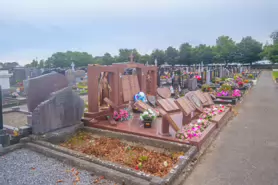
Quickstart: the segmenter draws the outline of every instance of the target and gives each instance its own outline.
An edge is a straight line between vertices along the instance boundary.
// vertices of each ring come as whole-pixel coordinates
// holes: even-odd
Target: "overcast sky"
[[[65,1],[59,0],[0,0],[0,62],[8,62],[16,61],[22,64],[29,63],[33,58],[44,59],[50,56],[54,52],[71,50],[88,52],[95,56],[102,55],[106,52],[116,55],[119,48],[136,48],[142,53],[150,53],[154,48],[165,49],[169,46],[178,47],[181,43],[188,42],[193,45],[204,44],[214,45],[216,37],[223,35],[227,35],[232,37],[235,41],[240,41],[243,36],[251,36],[260,41],[265,43],[268,38],[270,33],[278,28],[277,24],[278,16],[278,0],[69,0]]]

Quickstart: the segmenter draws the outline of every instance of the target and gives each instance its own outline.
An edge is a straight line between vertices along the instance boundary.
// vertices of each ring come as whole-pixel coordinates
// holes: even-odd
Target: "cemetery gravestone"
[[[38,105],[35,109],[32,114],[32,134],[42,134],[58,129],[73,125],[78,124],[81,119],[84,112],[84,100],[79,97],[76,93],[74,93],[71,87],[67,87],[58,91],[51,93],[50,98],[43,102]]]
[[[209,71],[207,71],[206,76],[206,84],[210,84],[210,76],[211,72]]]
[[[193,79],[188,79],[188,89],[192,91],[196,90],[197,88],[197,79],[195,78],[191,78]]]
[[[48,73],[50,74],[43,75],[35,78],[29,79],[29,83],[27,89],[28,94],[26,95],[28,96],[27,100],[27,104],[29,112],[33,112],[34,109],[42,102],[48,99],[51,93],[59,90],[64,88],[68,86],[67,78],[63,75],[58,73]]]
[[[75,75],[73,70],[71,69],[70,69],[66,71],[65,74],[67,80],[70,86],[74,85],[75,83]]]
[[[76,83],[80,82],[85,78],[86,74],[87,73],[83,70],[77,70],[74,72],[75,76],[75,81]]]

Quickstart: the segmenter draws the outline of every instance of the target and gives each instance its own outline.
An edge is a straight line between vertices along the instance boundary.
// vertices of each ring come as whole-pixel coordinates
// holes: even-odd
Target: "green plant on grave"
[[[222,76],[221,81],[224,81],[228,78],[223,77]]]
[[[230,84],[224,83],[226,84],[222,84],[220,88],[220,91],[225,91],[225,92],[233,90],[232,89],[232,88]]]
[[[221,80],[220,78],[215,78],[215,83],[218,84],[222,81]]]
[[[225,80],[226,82],[230,82],[233,81],[233,78],[226,78]]]
[[[252,74],[248,74],[248,78],[251,79],[255,78],[254,77],[254,75]]]
[[[148,156],[140,156],[138,160],[141,162],[147,161],[148,160]]]
[[[202,91],[204,92],[208,92],[212,89],[211,88],[208,84],[203,84],[201,88]]]

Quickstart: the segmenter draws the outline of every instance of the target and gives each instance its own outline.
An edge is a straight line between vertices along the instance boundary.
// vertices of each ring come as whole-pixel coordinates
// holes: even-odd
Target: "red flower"
[[[137,164],[135,167],[135,170],[139,170],[139,166]]]

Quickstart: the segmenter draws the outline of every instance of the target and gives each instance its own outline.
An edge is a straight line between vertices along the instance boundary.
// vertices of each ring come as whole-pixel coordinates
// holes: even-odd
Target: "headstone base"
[[[10,144],[10,136],[7,134],[5,129],[1,129],[3,130],[0,130],[0,144],[4,147],[11,145]]]

